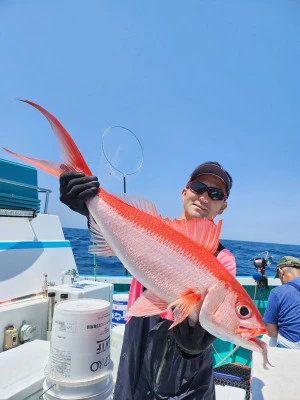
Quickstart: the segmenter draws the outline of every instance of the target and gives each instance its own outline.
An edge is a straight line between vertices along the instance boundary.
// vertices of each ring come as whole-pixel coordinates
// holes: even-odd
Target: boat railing
[[[46,214],[48,213],[49,195],[52,191],[49,189],[42,188],[37,186],[27,184],[15,181],[9,180],[2,178],[0,178],[0,182],[17,186],[22,187],[28,188],[29,189],[33,189],[40,193],[45,193],[46,195],[44,206],[44,214]]]

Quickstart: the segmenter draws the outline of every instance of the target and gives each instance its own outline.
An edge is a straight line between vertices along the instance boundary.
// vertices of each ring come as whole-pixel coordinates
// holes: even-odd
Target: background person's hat
[[[290,256],[283,256],[278,262],[277,266],[277,270],[276,274],[274,278],[279,278],[279,273],[278,268],[283,267],[291,267],[300,269],[300,259]]]
[[[232,186],[232,178],[229,173],[225,170],[223,168],[219,163],[211,161],[202,164],[197,167],[192,173],[190,177],[189,182],[193,181],[199,176],[203,174],[213,175],[219,178],[224,182],[227,194],[228,197]]]

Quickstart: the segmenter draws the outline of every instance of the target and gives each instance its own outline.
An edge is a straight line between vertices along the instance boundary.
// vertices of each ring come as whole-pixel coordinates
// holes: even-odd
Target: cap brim
[[[204,174],[213,175],[217,177],[223,181],[226,189],[227,195],[229,195],[230,190],[231,186],[230,181],[228,177],[228,175],[225,170],[219,166],[211,163],[207,163],[200,165],[192,174],[190,180],[191,181],[195,180],[197,177]]]

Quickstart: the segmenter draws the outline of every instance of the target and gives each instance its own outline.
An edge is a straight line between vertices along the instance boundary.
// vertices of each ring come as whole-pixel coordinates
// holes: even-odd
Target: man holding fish
[[[93,248],[96,255],[117,255],[125,267],[134,277],[130,292],[129,301],[132,305],[128,311],[130,318],[126,326],[123,345],[114,396],[115,400],[204,399],[213,400],[215,396],[212,368],[211,344],[215,336],[262,354],[265,368],[268,363],[266,344],[256,337],[267,332],[260,314],[247,292],[235,278],[235,263],[233,255],[219,244],[221,221],[215,224],[212,219],[225,210],[232,183],[230,175],[217,162],[207,162],[196,168],[182,192],[183,208],[181,219],[170,220],[159,215],[154,204],[148,200],[112,195],[99,185],[72,138],[59,121],[44,108],[28,100],[21,100],[38,110],[48,119],[61,147],[62,162],[51,162],[21,155],[6,149],[11,154],[55,176],[60,177],[61,191],[61,200],[74,210],[88,216],[93,240],[96,244]]]
[[[145,318],[130,317],[125,330],[124,339],[114,397],[115,400],[170,399],[203,399],[214,400],[215,394],[212,367],[212,361],[211,344],[215,338],[201,327],[200,323],[187,318],[169,331],[173,318],[172,309],[159,315]],[[185,220],[208,218],[213,219],[227,208],[227,200],[232,184],[232,177],[217,162],[206,162],[195,169],[182,193],[183,208],[181,218]],[[88,217],[89,212],[85,204],[86,200],[97,194],[99,185],[98,178],[85,176],[80,173],[68,172],[60,175],[60,200],[72,209]],[[220,244],[215,255],[233,276],[237,270],[234,256]],[[131,285],[128,305],[128,309],[143,292],[144,288],[134,277]]]

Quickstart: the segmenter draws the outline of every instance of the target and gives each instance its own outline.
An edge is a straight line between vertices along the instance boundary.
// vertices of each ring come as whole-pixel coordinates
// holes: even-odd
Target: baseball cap
[[[290,256],[283,256],[278,262],[277,266],[277,270],[276,274],[274,278],[279,278],[279,275],[278,268],[283,267],[291,267],[300,269],[300,259]]]
[[[203,174],[213,175],[219,178],[224,182],[227,194],[228,197],[232,186],[232,178],[228,172],[217,162],[211,161],[209,161],[199,165],[192,173],[190,177],[189,182],[193,181],[199,176]]]

